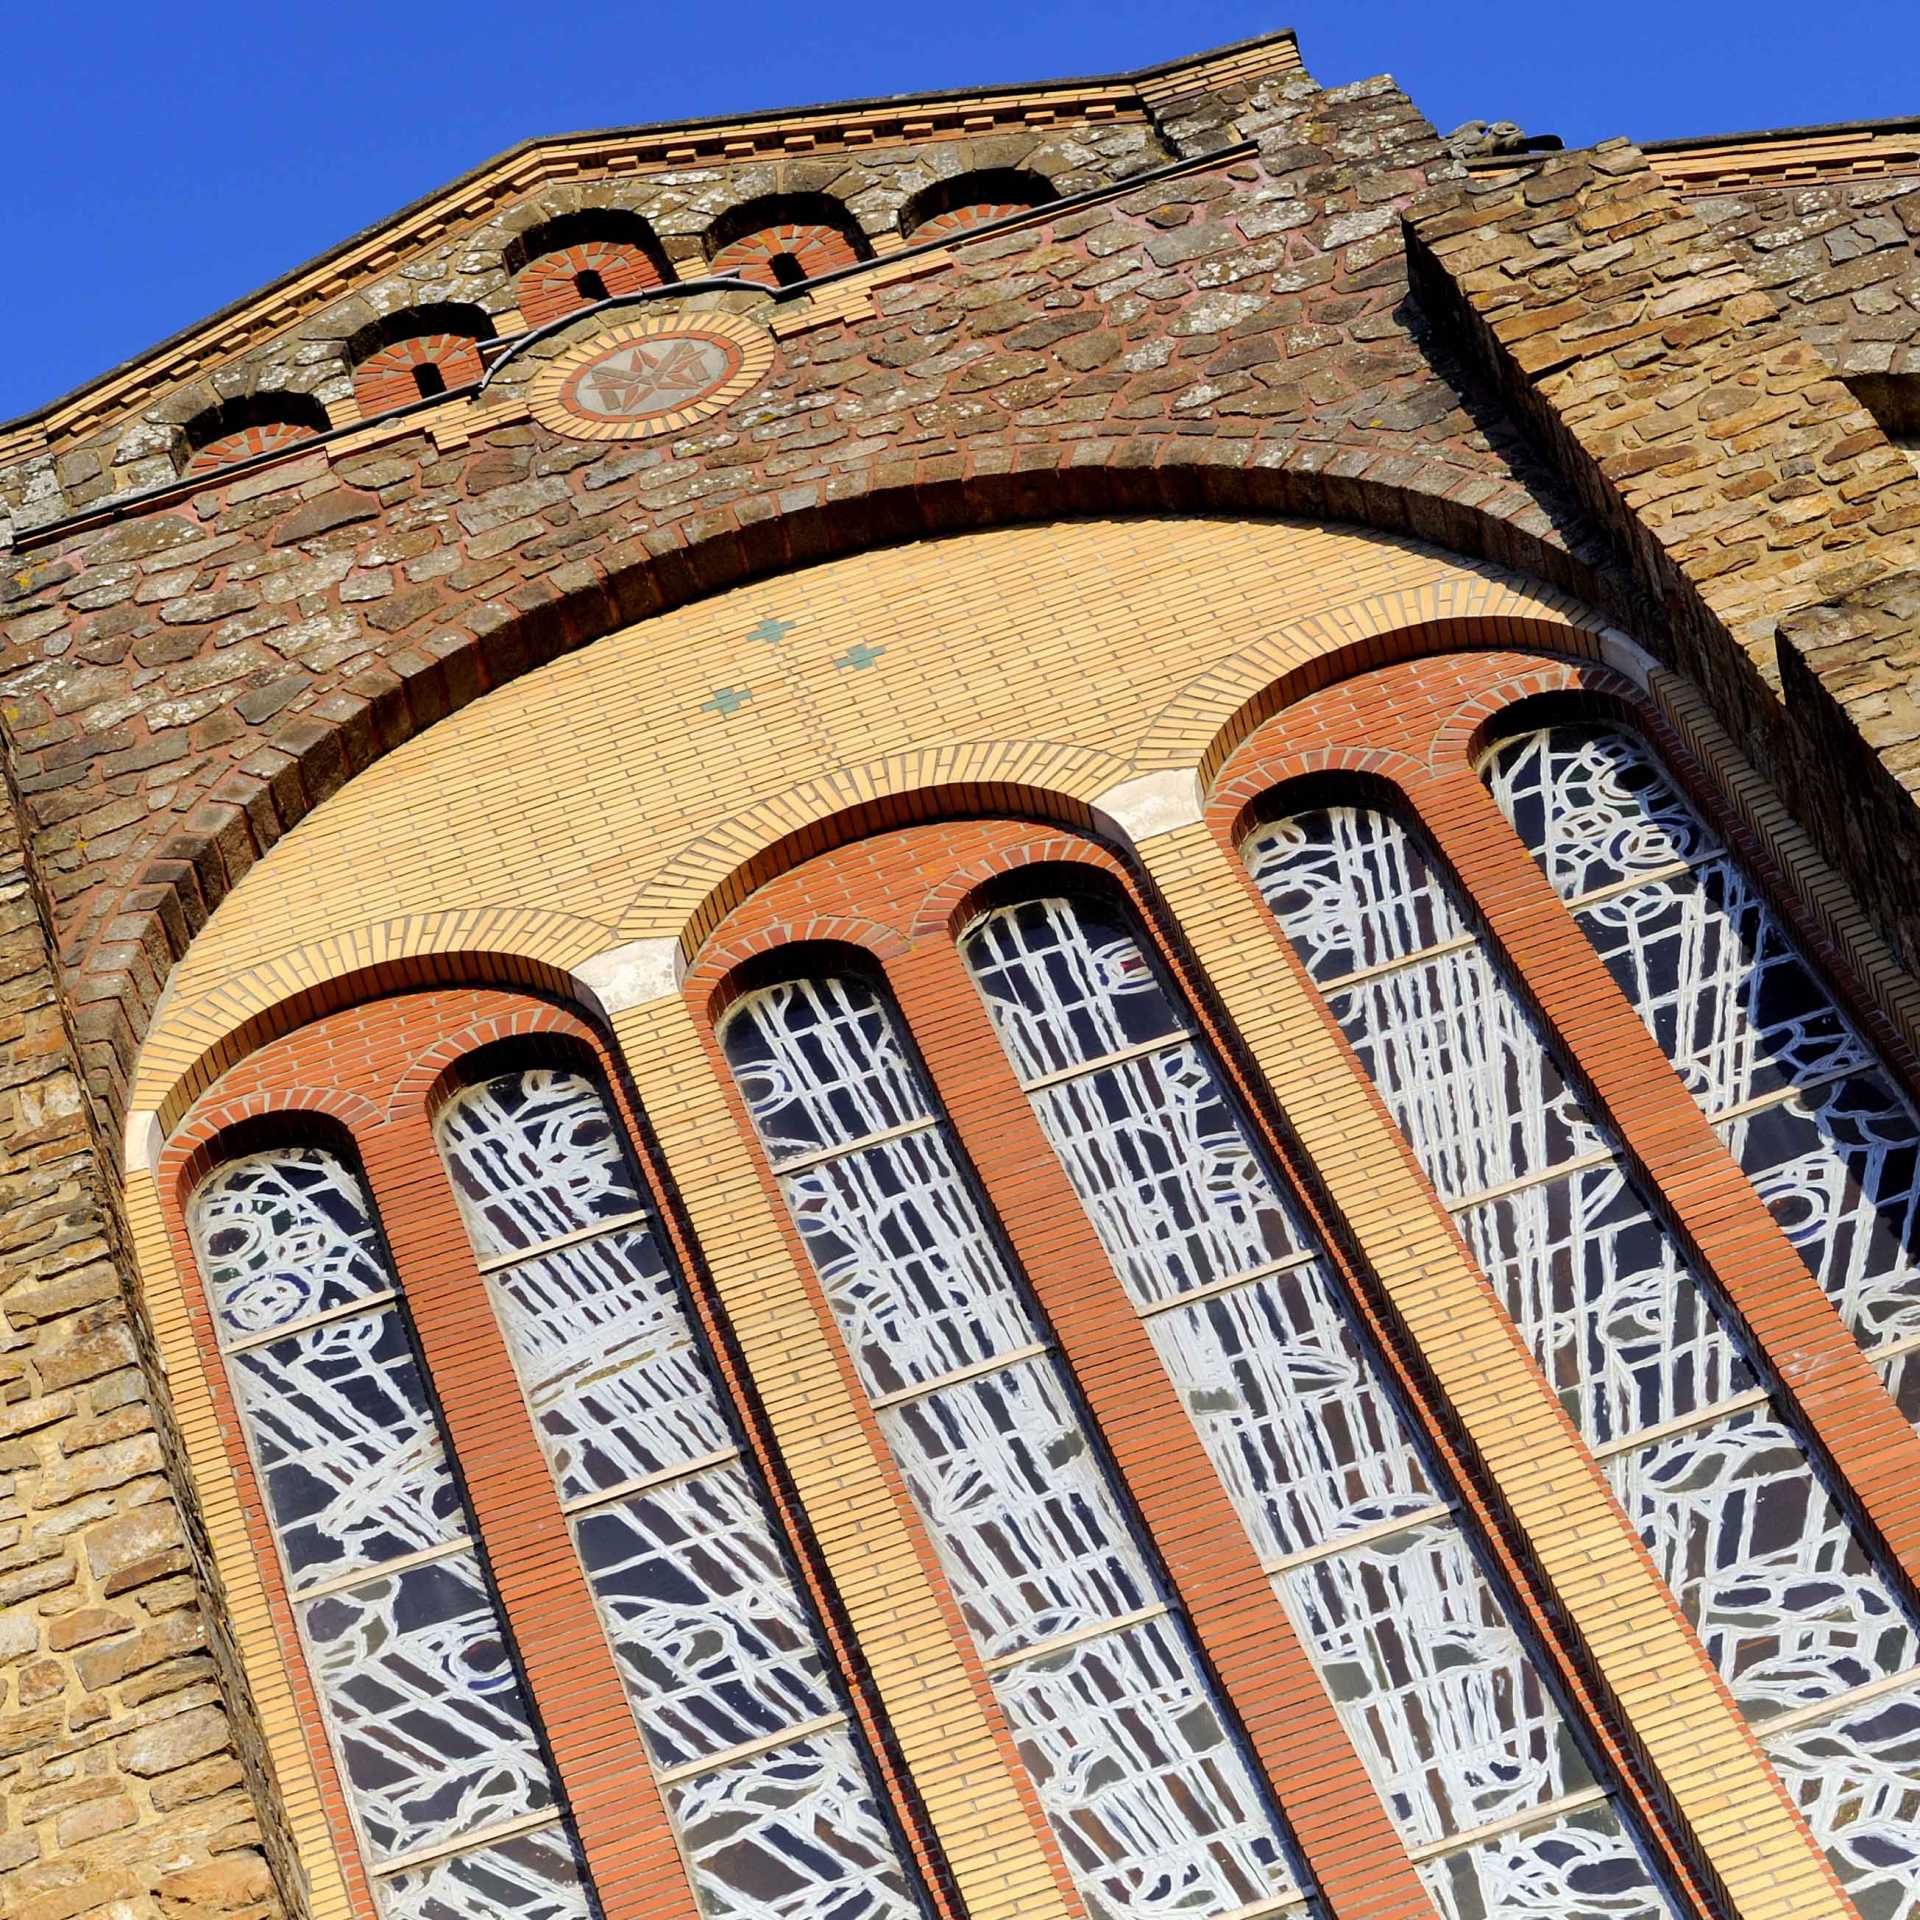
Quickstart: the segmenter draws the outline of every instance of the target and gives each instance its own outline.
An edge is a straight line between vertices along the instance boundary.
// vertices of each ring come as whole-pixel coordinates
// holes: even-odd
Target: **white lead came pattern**
[[[1785,924],[1635,734],[1607,724],[1569,722],[1531,730],[1496,744],[1481,769],[1495,798],[1731,1153],[1911,1419],[1920,1416],[1920,1122],[1908,1097],[1802,955]],[[1903,1691],[1855,1690],[1830,1714],[1795,1714],[1792,1731],[1761,1736],[1857,1905],[1876,1920],[1920,1918],[1920,1675]],[[1889,1638],[1859,1650],[1861,1672],[1883,1678],[1916,1658]],[[1756,1510],[1749,1524],[1781,1537],[1797,1516]],[[1743,1450],[1765,1451],[1766,1441],[1752,1434]],[[1840,1589],[1827,1590],[1835,1612],[1846,1603]]]
[[[729,1920],[910,1920],[921,1907],[836,1687],[820,1633],[769,1518],[763,1488],[745,1461],[605,1091],[577,1070],[536,1067],[490,1075],[453,1096],[437,1118],[439,1144],[498,1313],[696,1893],[706,1913]]]
[[[1148,1920],[1279,1911],[1304,1906],[1277,1815],[1216,1703],[1185,1622],[1165,1606],[1109,1470],[1017,1274],[988,1219],[885,1003],[863,980],[829,975],[748,994],[723,1024],[724,1049],[908,1486],[922,1513],[1069,1868],[1094,1920]]]
[[[510,1656],[497,1604],[469,1543],[472,1535],[363,1187],[339,1155],[315,1146],[293,1146],[229,1160],[199,1184],[188,1220],[334,1751],[383,1915],[392,1920],[588,1920],[588,1895]]]
[[[1538,1670],[1433,1478],[1339,1286],[1174,997],[1118,911],[1092,898],[1048,898],[994,909],[965,931],[961,949],[1042,1125],[1130,1295],[1343,1720],[1442,1908],[1457,1920],[1586,1920],[1671,1913],[1622,1823],[1594,1781]],[[1439,937],[1435,914],[1410,898],[1404,929],[1356,929],[1367,943],[1341,945],[1333,962],[1343,973],[1391,958],[1397,940]]]

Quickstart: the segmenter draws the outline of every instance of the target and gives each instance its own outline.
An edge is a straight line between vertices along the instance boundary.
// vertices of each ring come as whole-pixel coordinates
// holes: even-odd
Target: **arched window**
[[[402,1300],[361,1181],[341,1156],[325,1147],[301,1145],[243,1155],[216,1168],[193,1192],[188,1219],[227,1373],[354,1824],[383,1912],[477,1920],[504,1913],[525,1920],[587,1920],[589,1905],[556,1793],[420,1365]]]
[[[287,448],[328,431],[330,419],[322,403],[299,392],[244,396],[209,408],[189,421],[184,429],[188,452],[183,471],[190,476],[198,476],[239,461]]]
[[[767,1515],[765,1496],[718,1391],[687,1300],[604,1090],[576,1068],[537,1066],[486,1075],[453,1095],[436,1119],[440,1147],[695,1889],[709,1913],[763,1920],[908,1920],[920,1911],[894,1832],[882,1811],[817,1623]]]
[[[1302,1638],[1429,1884],[1460,1915],[1521,1913],[1530,1887],[1633,1903],[1596,1911],[1666,1911],[1643,1862],[1585,1762],[1541,1674],[1472,1550],[1458,1505],[1427,1463],[1309,1226],[1284,1190],[1181,1006],[1117,907],[1086,896],[1027,899],[987,911],[963,932],[961,949],[1034,1110],[1139,1313]]]
[[[986,1212],[889,1006],[863,978],[831,972],[749,992],[721,1023],[723,1049],[904,1480],[924,1520],[1067,1864],[1092,1912],[1103,1916],[1262,1915],[1303,1905],[1278,1817],[1227,1722],[1183,1620],[1169,1603],[1037,1310]]]
[[[950,236],[1044,204],[1057,197],[1051,182],[1041,175],[1025,169],[1000,168],[969,171],[939,182],[915,196],[902,212],[901,227],[913,242],[925,242]]]
[[[872,252],[865,238],[843,204],[824,194],[769,195],[733,209],[716,221],[707,238],[711,271],[717,275],[733,274],[769,287],[786,286],[854,264]]]
[[[1914,1626],[1790,1429],[1772,1411],[1742,1344],[1630,1173],[1610,1129],[1593,1113],[1459,906],[1450,883],[1406,824],[1385,809],[1341,803],[1305,805],[1256,831],[1245,850],[1254,879],[1609,1480],[1720,1672],[1814,1821],[1831,1816],[1823,1843],[1859,1849],[1848,1795],[1883,1757],[1857,1748],[1824,1775],[1808,1765],[1803,1728],[1818,1723],[1830,1758],[1846,1744],[1841,1728],[1920,1657]]]
[[[1685,801],[1638,737],[1605,724],[1566,722],[1525,732],[1495,746],[1483,768],[1494,796],[1734,1157],[1745,1170],[1861,1345],[1899,1376],[1898,1356],[1920,1346],[1920,1122],[1908,1097],[1803,958],[1794,939],[1716,834]]]

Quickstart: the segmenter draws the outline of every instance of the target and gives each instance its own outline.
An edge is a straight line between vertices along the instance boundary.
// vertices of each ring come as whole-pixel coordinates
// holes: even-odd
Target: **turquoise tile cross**
[[[863,670],[875,664],[887,649],[883,646],[872,646],[864,642],[857,643],[833,663],[841,669]]]
[[[702,704],[701,710],[714,712],[723,718],[728,717],[752,700],[752,691],[747,688],[722,687],[716,690],[710,699]]]

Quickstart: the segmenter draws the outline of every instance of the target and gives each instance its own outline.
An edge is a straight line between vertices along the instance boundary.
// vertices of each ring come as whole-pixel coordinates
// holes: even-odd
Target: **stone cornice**
[[[1150,118],[1161,105],[1204,89],[1301,67],[1294,33],[1283,32],[1125,75],[882,99],[817,108],[545,137],[522,144],[283,277],[52,403],[0,426],[0,466],[82,439],[184,380],[207,374],[236,355],[264,344],[365,282],[398,268],[422,249],[474,228],[542,185],[926,142]]]
[[[1729,134],[1643,143],[1641,149],[1654,172],[1674,191],[1691,196],[1743,190],[1866,181],[1889,176],[1920,176],[1920,118]],[[1468,170],[1475,175],[1504,174],[1538,162],[1540,155],[1489,155],[1467,159]]]

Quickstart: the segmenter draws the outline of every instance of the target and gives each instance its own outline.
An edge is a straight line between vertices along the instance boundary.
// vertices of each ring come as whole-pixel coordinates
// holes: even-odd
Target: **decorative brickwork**
[[[1003,1689],[1009,1655],[982,1652],[945,1519],[905,1469],[843,1333],[848,1307],[792,1215],[715,1035],[732,1000],[828,946],[882,977],[929,1084],[905,1130],[949,1127],[1078,1402],[1068,1426],[1135,1518],[1155,1616],[1188,1635],[1189,1687],[1274,1797],[1235,1920],[1281,1920],[1308,1886],[1332,1920],[1423,1920],[1469,1906],[1458,1827],[1411,1832],[1402,1793],[1222,1477],[1024,1069],[1017,1077],[955,937],[1037,865],[1127,903],[1233,1098],[1241,1159],[1289,1189],[1524,1665],[1592,1773],[1465,1836],[1559,1920],[1577,1874],[1625,1873],[1647,1920],[1862,1920],[1920,1851],[1920,1783],[1873,1726],[1840,1768],[1749,1718],[1691,1586],[1665,1564],[1460,1224],[1470,1206],[1421,1158],[1249,877],[1240,842],[1297,776],[1393,796],[1437,850],[1489,955],[1751,1357],[1747,1404],[1772,1406],[1900,1636],[1920,1591],[1920,1441],[1763,1202],[1483,783],[1477,756],[1505,727],[1578,712],[1628,717],[1905,1085],[1920,1061],[1920,729],[1910,696],[1920,584],[1920,477],[1894,444],[1920,356],[1909,126],[1460,161],[1389,81],[1321,89],[1285,34],[1135,75],[534,142],[0,436],[0,706],[12,966],[0,991],[0,1449],[15,1481],[0,1535],[0,1875],[23,1920],[374,1920],[395,1866],[363,1862],[200,1287],[182,1203],[222,1146],[305,1124],[354,1143],[573,1825],[610,1920],[691,1914],[674,1782],[650,1773],[610,1644],[432,1125],[473,1049],[535,1040],[580,1050],[615,1092],[725,1389],[840,1708],[817,1718],[871,1753],[872,1829],[948,1920],[1082,1920],[1091,1869]],[[1857,1697],[1897,1716],[1913,1675],[1888,1653]],[[1832,1736],[1818,1701],[1786,1733]]]
[[[597,300],[631,294],[664,283],[659,266],[640,245],[626,240],[587,239],[542,254],[531,260],[515,280],[515,293],[521,315],[529,327],[541,327]]]
[[[190,475],[208,474],[239,461],[282,451],[315,437],[321,428],[289,422],[268,422],[221,434],[195,450],[188,461],[186,471]],[[417,390],[408,397],[418,397]]]
[[[368,417],[478,382],[483,370],[476,340],[453,333],[432,333],[407,337],[384,346],[359,363],[355,369],[354,396],[361,414]]]

